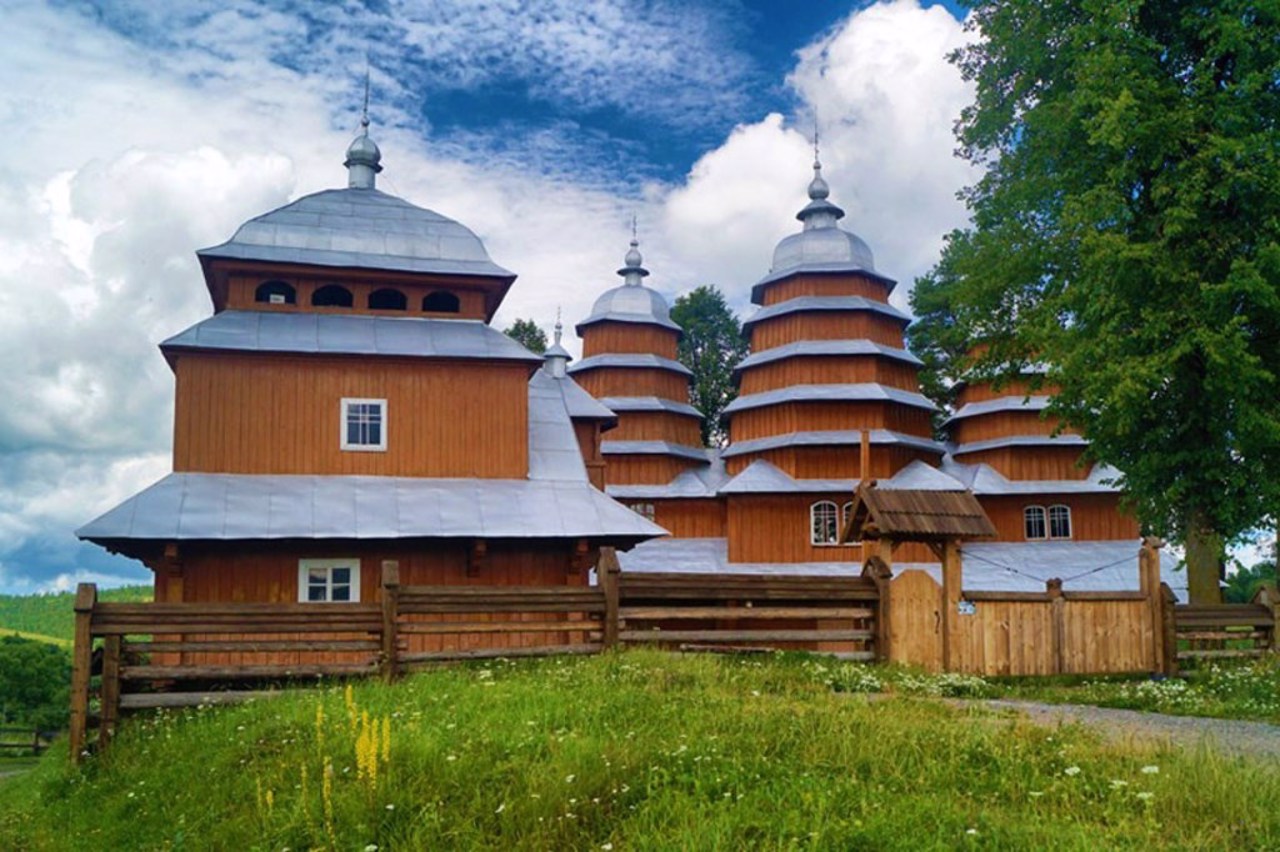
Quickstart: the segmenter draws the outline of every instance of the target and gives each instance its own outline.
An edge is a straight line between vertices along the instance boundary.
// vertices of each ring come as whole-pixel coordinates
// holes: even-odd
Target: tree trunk
[[[1222,602],[1220,581],[1224,551],[1221,537],[1204,525],[1193,522],[1188,529],[1185,544],[1185,553],[1190,603],[1195,604],[1218,604]]]

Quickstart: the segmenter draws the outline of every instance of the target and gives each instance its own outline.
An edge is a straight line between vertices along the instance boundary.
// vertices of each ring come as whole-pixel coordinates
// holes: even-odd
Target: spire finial
[[[638,220],[634,213],[631,222],[632,236],[629,249],[624,258],[624,266],[616,272],[624,278],[624,284],[631,286],[641,286],[641,279],[650,273],[642,266],[643,259],[639,250],[638,229]]]
[[[553,378],[562,379],[567,375],[567,364],[571,357],[561,344],[562,338],[562,331],[561,310],[558,305],[557,310],[553,344],[547,348],[544,354],[545,369]]]
[[[376,174],[383,170],[380,164],[381,153],[375,142],[369,138],[368,131],[369,125],[370,67],[367,59],[366,64],[365,86],[361,122],[361,131],[349,147],[344,165],[348,168],[349,176],[348,187],[355,189],[375,189]]]
[[[563,330],[561,316],[561,307],[557,306],[556,322],[554,328],[554,344],[558,347],[561,343]]]

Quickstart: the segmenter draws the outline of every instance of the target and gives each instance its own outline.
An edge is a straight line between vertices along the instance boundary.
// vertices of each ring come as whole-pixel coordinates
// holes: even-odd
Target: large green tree
[[[534,320],[517,318],[503,333],[519,342],[532,352],[542,354],[547,350],[548,341],[545,332],[538,326]]]
[[[723,294],[714,286],[702,285],[677,299],[671,311],[671,318],[683,327],[684,334],[678,348],[678,359],[693,372],[690,400],[704,415],[702,434],[704,444],[711,447],[722,446],[727,438],[727,425],[724,421],[723,410],[738,394],[732,375],[734,369],[747,353],[747,344],[742,335],[741,324],[727,303]]]
[[[976,99],[957,124],[961,155],[984,169],[984,176],[964,193],[973,226],[950,235],[939,267],[917,284],[914,307],[935,330],[931,351],[955,378],[969,368],[995,374],[1034,359],[1049,366],[1045,381],[1060,388],[1051,411],[1084,430],[1094,458],[1118,467],[1132,507],[1146,527],[1185,542],[1192,600],[1216,600],[1222,549],[1280,506],[1280,235],[1280,2],[1273,0],[990,0],[973,4],[974,43],[952,57],[966,79],[976,84]],[[955,354],[985,343],[973,364]]]

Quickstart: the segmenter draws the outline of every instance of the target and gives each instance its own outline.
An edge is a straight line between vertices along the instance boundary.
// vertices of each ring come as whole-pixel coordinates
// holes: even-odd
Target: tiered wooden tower
[[[637,240],[633,238],[622,269],[617,271],[625,283],[599,296],[589,317],[575,326],[583,342],[583,359],[569,368],[571,375],[590,393],[618,414],[618,425],[600,445],[606,462],[605,480],[608,485],[665,485],[686,469],[707,465],[707,454],[700,444],[701,413],[688,403],[690,371],[675,359],[682,329],[670,319],[668,306],[662,296],[642,283],[649,273],[643,266]]]
[[[1119,509],[1120,492],[1110,482],[1119,472],[1109,468],[1084,462],[1081,456],[1089,443],[1075,429],[1044,413],[1057,388],[1036,382],[1034,367],[997,387],[990,382],[965,383],[958,392],[956,412],[946,423],[952,443],[951,457],[957,465],[952,470],[975,491],[1004,541],[1136,539],[1140,532],[1135,518]]]

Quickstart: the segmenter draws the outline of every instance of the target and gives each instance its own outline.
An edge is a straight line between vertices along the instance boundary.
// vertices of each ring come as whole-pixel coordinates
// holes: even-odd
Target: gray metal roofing
[[[1048,578],[1063,579],[1067,591],[1135,591],[1139,589],[1137,563],[1140,541],[1006,543],[1002,542],[969,542],[962,547],[962,586],[967,591],[1018,591],[1043,592]],[[624,572],[680,572],[716,574],[859,576],[863,570],[860,562],[730,563],[726,538],[665,538],[648,541],[617,555]],[[1187,600],[1185,572],[1176,571],[1177,558],[1164,551],[1161,555],[1162,576],[1182,602]],[[924,570],[940,583],[940,565],[933,563],[896,563],[892,566],[895,576],[909,570]]]
[[[765,291],[770,284],[794,275],[807,273],[818,274],[858,273],[884,284],[888,293],[893,292],[897,282],[870,269],[861,265],[855,261],[833,261],[829,262],[809,261],[782,268],[775,268],[754,284],[751,293],[751,302],[762,305]]]
[[[757,459],[718,490],[722,494],[776,493],[826,493],[837,492],[849,495],[850,499],[860,480],[855,479],[838,479],[834,480],[796,479],[765,460]]]
[[[569,367],[569,373],[576,373],[592,369],[612,367],[621,368],[656,368],[691,376],[693,372],[679,361],[647,353],[611,353],[595,355],[585,358]]]
[[[1114,493],[1120,490],[1113,482],[1120,474],[1115,468],[1097,463],[1084,480],[1009,480],[988,464],[965,464],[948,457],[943,460],[941,467],[942,472],[956,480],[979,495],[1042,495],[1092,493]]]
[[[639,397],[607,397],[601,398],[601,402],[615,412],[638,411],[662,411],[699,418],[703,416],[699,410],[688,404],[654,396],[643,396]]]
[[[937,406],[922,394],[876,383],[859,383],[855,384],[817,384],[795,385],[775,390],[739,396],[723,409],[726,414],[772,405],[791,402],[826,401],[878,401],[885,400],[931,411],[937,410]]]
[[[967,485],[949,474],[919,460],[914,460],[888,479],[878,481],[877,487],[886,490],[967,491]]]
[[[759,322],[776,317],[798,312],[819,311],[867,311],[881,314],[899,321],[904,325],[909,324],[910,317],[886,303],[860,296],[838,296],[832,297],[804,296],[790,299],[760,309],[741,323],[744,331]]]
[[[1041,411],[1048,407],[1050,400],[1049,396],[1037,396],[1025,397],[1016,395],[996,398],[979,402],[969,403],[963,406],[946,420],[944,424],[972,417],[993,413],[1012,411]]]
[[[755,352],[742,360],[734,369],[735,375],[745,369],[793,357],[861,355],[877,355],[897,360],[917,366],[922,366],[923,362],[907,350],[883,345],[864,339],[855,340],[812,340],[800,341]]]
[[[679,474],[669,483],[657,485],[633,484],[607,486],[606,491],[610,496],[622,499],[669,499],[714,498],[723,484],[729,480],[724,464],[714,450],[709,452],[710,463],[687,469]]]
[[[526,349],[511,338],[479,320],[411,318],[303,312],[229,311],[217,313],[161,343],[161,350],[202,349],[319,354],[348,354],[436,358],[499,359],[541,363],[543,359]]]
[[[528,386],[529,412],[528,444],[529,450],[529,478],[533,480],[564,480],[587,482],[587,475],[580,447],[570,419],[571,415],[566,394],[567,385],[550,375],[544,370],[538,370],[531,379]]]
[[[601,453],[605,455],[668,455],[705,462],[708,460],[708,450],[661,440],[616,440],[601,442]]]
[[[594,303],[591,315],[577,324],[575,328],[580,335],[583,328],[599,322],[608,321],[656,325],[682,332],[681,326],[670,319],[668,306],[664,298],[655,291],[640,284],[625,284],[606,291]]]
[[[760,452],[777,448],[803,446],[838,446],[859,445],[863,433],[859,430],[814,431],[794,432],[762,438],[733,442],[721,454],[727,458],[754,452]],[[944,445],[931,439],[914,436],[883,429],[871,429],[870,442],[876,445],[899,445],[913,447],[942,454],[945,450]]]
[[[545,538],[586,537],[636,541],[663,535],[665,531],[583,482],[467,479],[439,479],[362,476],[303,476],[173,473],[76,531],[80,538],[96,541],[129,540],[389,539],[406,538]]]
[[[479,238],[465,226],[435,212],[371,188],[332,189],[312,194],[244,223],[226,243],[197,251],[198,256],[337,267],[514,278],[514,274],[492,262]]]
[[[615,412],[594,397],[568,376],[557,378],[549,374],[545,367],[538,372],[540,382],[547,380],[555,382],[566,409],[571,419],[582,419],[605,420],[616,423],[617,417]]]
[[[1057,436],[1037,435],[1028,435],[1010,436],[958,445],[952,448],[952,456],[992,449],[1026,446],[1074,446],[1083,447],[1089,444],[1088,440],[1079,435],[1071,434],[1062,434]]]

